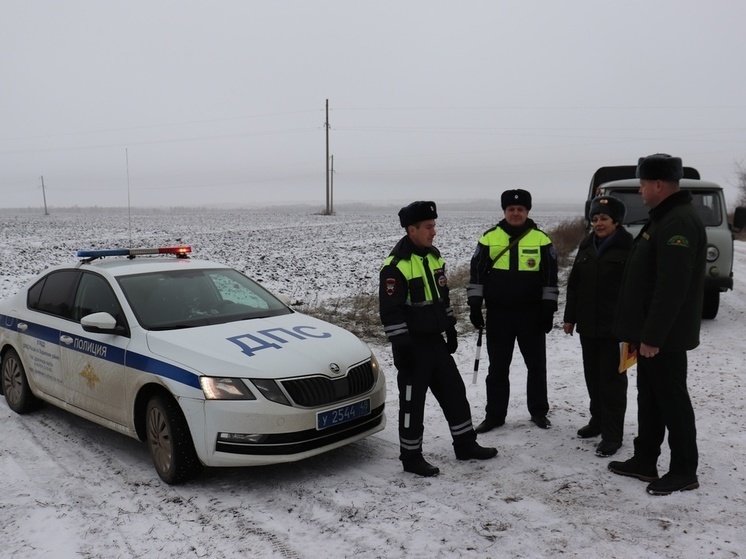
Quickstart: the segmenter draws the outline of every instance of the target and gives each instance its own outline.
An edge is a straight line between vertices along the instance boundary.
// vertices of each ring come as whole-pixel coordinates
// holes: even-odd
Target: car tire
[[[23,414],[38,408],[40,402],[33,394],[30,388],[24,367],[16,351],[9,348],[2,361],[2,389],[7,403],[10,409],[19,414]]]
[[[185,418],[181,409],[176,401],[172,397],[159,395],[151,398],[148,403],[146,410],[146,439],[149,451],[157,473],[162,480],[171,485],[182,483],[195,477],[200,473],[202,466],[196,454],[192,438]]]

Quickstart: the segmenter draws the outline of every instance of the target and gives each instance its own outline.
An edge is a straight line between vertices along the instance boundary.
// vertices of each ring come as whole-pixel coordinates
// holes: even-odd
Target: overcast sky
[[[526,1],[352,0],[239,1],[77,0],[0,0],[0,207],[43,206],[41,176],[49,206],[137,206],[232,204],[237,205],[300,201],[326,203],[325,102],[329,99],[330,149],[334,164],[334,201],[497,199],[504,188],[527,188],[540,200],[583,200],[592,172],[602,165],[635,164],[639,156],[662,151],[677,155],[707,178],[730,187],[729,199],[735,199],[736,164],[746,165],[746,33],[746,3],[741,0]]]

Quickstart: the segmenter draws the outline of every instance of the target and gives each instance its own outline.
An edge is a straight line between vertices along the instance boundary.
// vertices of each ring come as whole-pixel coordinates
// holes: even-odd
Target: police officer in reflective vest
[[[394,363],[398,371],[400,457],[404,471],[423,476],[438,475],[439,469],[426,461],[422,455],[424,407],[427,390],[431,390],[441,407],[449,426],[457,459],[487,459],[496,456],[497,449],[482,447],[477,443],[465,387],[452,355],[457,349],[456,319],[451,308],[444,261],[439,252],[433,245],[435,234],[436,204],[431,201],[417,201],[401,209],[398,216],[407,233],[396,245],[383,265],[380,274],[379,294],[380,314],[385,333],[391,343]]]
[[[486,332],[489,366],[486,382],[487,400],[485,420],[476,428],[477,433],[486,432],[505,424],[510,393],[509,370],[516,339],[527,368],[527,403],[532,422],[541,428],[549,429],[546,369],[546,334],[551,330],[558,300],[558,271],[557,256],[549,238],[528,216],[532,203],[530,192],[520,189],[503,191],[500,202],[506,217],[482,235],[471,260],[470,279],[467,292],[471,323],[478,329],[486,327],[481,309],[484,301],[487,311]]]

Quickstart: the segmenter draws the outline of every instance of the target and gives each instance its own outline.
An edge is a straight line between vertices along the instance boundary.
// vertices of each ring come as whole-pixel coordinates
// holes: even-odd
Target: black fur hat
[[[505,190],[501,196],[501,206],[503,210],[512,205],[518,205],[523,206],[530,211],[532,206],[532,200],[531,195],[528,191],[521,189]]]
[[[592,200],[588,218],[591,219],[595,215],[601,213],[608,215],[613,220],[618,223],[623,223],[626,212],[626,206],[620,199],[610,196],[598,196]]]
[[[401,226],[405,228],[410,225],[412,225],[424,220],[437,219],[436,203],[432,201],[415,201],[400,210],[398,214]]]
[[[639,158],[636,173],[636,177],[643,180],[679,181],[683,176],[683,168],[681,158],[659,153]]]

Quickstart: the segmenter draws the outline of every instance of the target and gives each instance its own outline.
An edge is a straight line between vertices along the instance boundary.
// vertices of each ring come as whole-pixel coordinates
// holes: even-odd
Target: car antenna
[[[129,244],[131,248],[133,246],[132,241],[131,213],[130,188],[129,166],[128,153],[128,148],[125,148],[126,167],[127,189],[128,213],[128,222],[129,240]]]

